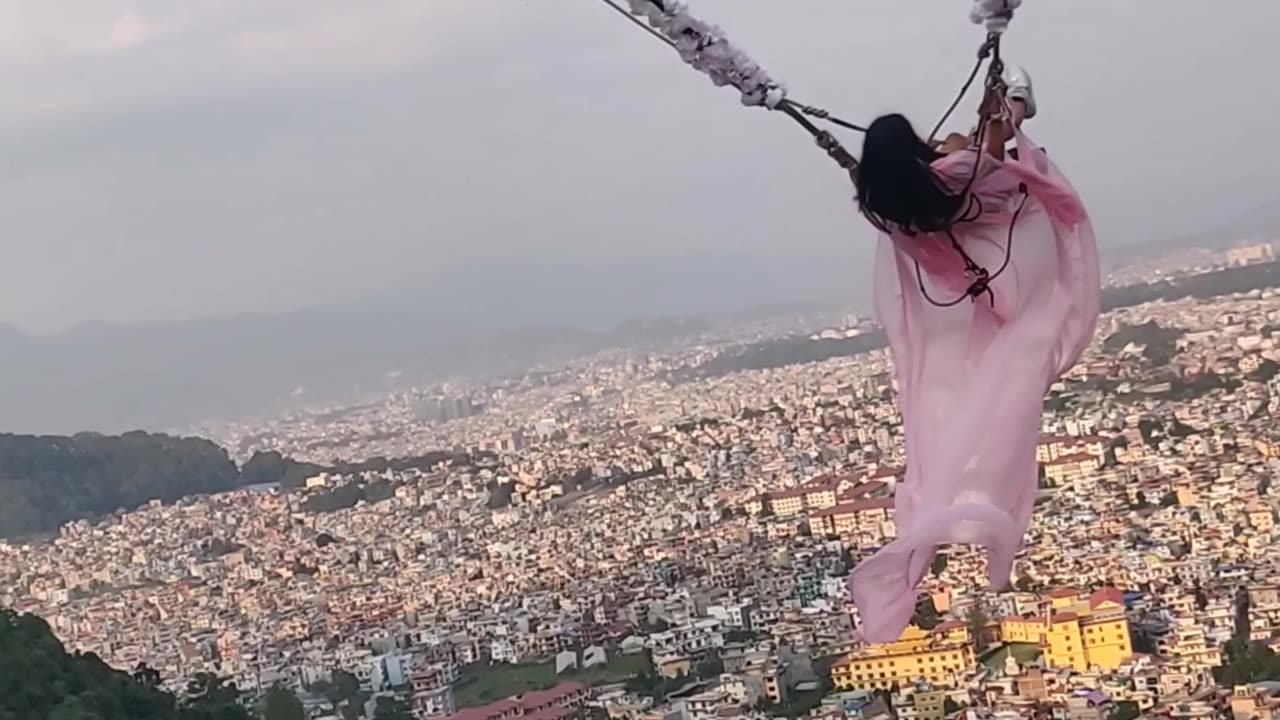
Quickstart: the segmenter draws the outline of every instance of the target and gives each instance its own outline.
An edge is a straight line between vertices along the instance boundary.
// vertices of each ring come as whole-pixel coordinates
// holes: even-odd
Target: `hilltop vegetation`
[[[1280,263],[1272,262],[1223,269],[1191,276],[1105,289],[1102,295],[1102,307],[1104,311],[1133,306],[1158,300],[1171,301],[1190,297],[1203,299],[1267,288],[1280,287]]]
[[[154,499],[170,502],[195,494],[222,492],[248,484],[277,483],[287,489],[300,487],[305,479],[325,471],[341,474],[370,473],[415,468],[429,471],[442,463],[465,466],[483,458],[440,451],[403,459],[374,458],[365,462],[324,465],[295,461],[276,452],[258,453],[239,469],[221,448],[208,440],[135,432],[116,437],[88,433],[69,437],[0,435],[0,537],[23,537],[51,532],[70,520],[100,517],[120,509],[131,509]],[[726,351],[704,364],[672,374],[676,382],[862,354],[885,346],[884,333],[873,332],[853,338],[816,341],[804,336],[768,340]],[[1204,298],[1280,285],[1280,263],[1265,263],[1154,283],[1107,289],[1103,293],[1103,308],[1113,309],[1150,301],[1191,297]],[[1155,365],[1169,361],[1181,331],[1150,324],[1124,329],[1107,341],[1112,350],[1133,341],[1145,346],[1144,356]],[[308,510],[326,511],[384,497],[387,487],[362,485],[309,501]],[[1214,389],[1213,377],[1199,381],[1206,387],[1174,388],[1175,395]],[[1277,372],[1273,363],[1257,372],[1265,377]],[[506,504],[500,493],[493,500],[494,507]]]
[[[737,372],[775,368],[864,354],[887,347],[887,339],[882,331],[874,331],[853,338],[814,340],[805,335],[766,340],[725,351],[703,364],[674,373],[671,379],[676,382],[718,377]],[[1266,263],[1224,269],[1196,275],[1127,286],[1105,288],[1101,295],[1101,307],[1104,312],[1158,300],[1169,301],[1187,298],[1205,299],[1266,288],[1280,287],[1280,263]],[[1157,327],[1138,326],[1134,340],[1142,344],[1143,337],[1152,342],[1144,356],[1154,364],[1164,364],[1173,356],[1173,346],[1181,331]],[[1116,348],[1125,347],[1127,340]]]
[[[20,615],[8,610],[0,610],[0,720],[249,720],[249,713],[237,704],[235,690],[208,676],[193,684],[191,697],[182,703],[159,687],[160,679],[157,673],[142,666],[132,675],[112,669],[94,654],[68,654],[44,621],[34,615]]]
[[[1176,341],[1185,334],[1184,330],[1173,328],[1165,328],[1155,321],[1149,321],[1140,325],[1123,325],[1113,334],[1104,340],[1103,348],[1109,352],[1117,352],[1132,344],[1144,347],[1141,355],[1153,365],[1159,366],[1168,364],[1176,353]]]
[[[115,437],[81,433],[72,437],[0,435],[0,537],[22,536],[50,532],[66,522],[105,515],[120,509],[131,509],[154,499],[170,502],[190,495],[225,491],[236,487],[240,474],[224,449],[205,439],[134,432]]]
[[[477,458],[442,451],[400,459],[374,458],[364,462],[327,465],[299,462],[273,452],[257,453],[241,469],[229,458],[225,450],[209,440],[134,432],[118,436],[80,434],[69,437],[0,434],[0,538],[28,537],[49,533],[66,523],[80,519],[96,519],[116,511],[133,509],[155,499],[168,503],[188,496],[230,491],[247,484],[278,483],[285,489],[300,488],[306,479],[322,472],[341,474],[380,473],[388,470],[431,469],[442,463],[469,464]],[[365,488],[363,484],[341,491],[353,497],[318,497],[303,507],[312,512],[353,506],[359,499],[372,500],[390,486]]]
[[[342,474],[376,473],[411,470],[431,471],[443,462],[452,465],[467,465],[476,460],[470,454],[442,451],[433,451],[417,456],[390,459],[383,457],[376,457],[360,462],[336,462],[329,465],[301,462],[285,457],[276,451],[256,452],[242,468],[243,484],[278,483],[285,489],[294,489],[302,486],[306,479],[323,472]]]

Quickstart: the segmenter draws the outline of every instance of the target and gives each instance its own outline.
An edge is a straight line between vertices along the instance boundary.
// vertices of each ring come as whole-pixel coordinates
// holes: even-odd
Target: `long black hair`
[[[870,124],[865,135],[862,154],[856,174],[857,199],[862,213],[884,233],[896,230],[909,233],[944,231],[956,218],[965,204],[964,193],[950,192],[928,165],[943,156],[918,136],[910,122],[900,113],[880,116]]]

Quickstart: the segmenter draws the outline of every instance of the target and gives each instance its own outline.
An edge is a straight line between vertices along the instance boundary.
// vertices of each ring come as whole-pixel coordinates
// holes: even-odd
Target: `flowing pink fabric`
[[[945,234],[883,236],[879,242],[875,275],[875,306],[892,351],[905,430],[908,467],[895,492],[896,539],[859,565],[850,577],[850,591],[861,616],[861,638],[870,643],[894,642],[909,623],[916,604],[916,587],[930,567],[940,544],[977,544],[988,550],[990,584],[997,589],[1008,584],[1016,551],[1029,523],[1037,486],[1036,451],[1044,397],[1050,385],[1075,363],[1093,336],[1099,310],[1100,282],[1095,236],[1079,196],[1046,155],[1025,136],[1018,134],[1018,159],[999,161],[983,153],[973,190],[986,210],[977,221],[957,224],[952,232],[974,261],[994,273],[1004,260],[1010,224],[1024,185],[1029,195],[1015,225],[1009,266],[992,284],[994,308],[988,295],[947,308],[935,307],[922,295],[913,260],[918,263],[930,296],[941,303],[957,298],[970,286],[962,260]],[[977,152],[949,154],[932,165],[949,186],[961,190],[970,179]]]

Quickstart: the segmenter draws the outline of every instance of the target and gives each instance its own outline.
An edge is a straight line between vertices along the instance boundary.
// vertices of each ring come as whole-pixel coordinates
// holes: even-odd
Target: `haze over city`
[[[620,275],[631,258],[676,260],[686,253],[838,256],[854,267],[871,239],[846,202],[851,190],[795,130],[769,114],[748,112],[672,61],[669,52],[595,2],[488,0],[389,1],[370,7],[291,0],[174,3],[99,0],[75,3],[11,3],[0,53],[10,97],[0,121],[6,168],[0,211],[9,254],[0,281],[4,320],[32,331],[59,330],[87,321],[136,322],[298,309],[379,297],[390,287],[422,287],[457,265],[481,273],[487,260],[537,259],[545,273],[596,261]],[[1173,237],[1228,223],[1240,213],[1276,201],[1277,168],[1257,149],[1269,145],[1277,88],[1253,75],[1276,64],[1269,32],[1280,20],[1280,8],[1266,0],[1235,0],[1226,12],[1211,3],[1081,0],[1032,7],[1008,41],[1008,56],[1031,69],[1045,106],[1034,132],[1075,173],[1107,246]],[[859,120],[895,108],[928,127],[950,101],[970,65],[976,32],[954,20],[956,2],[818,1],[791,3],[709,1],[704,8],[802,97]]]
[[[0,209],[8,259],[0,271],[0,344],[13,360],[0,428],[64,430],[156,426],[258,408],[235,391],[240,380],[275,398],[303,385],[314,392],[347,391],[390,370],[419,370],[369,348],[369,368],[338,360],[308,337],[307,326],[378,327],[435,338],[547,325],[600,329],[629,318],[731,310],[781,302],[818,301],[866,307],[871,234],[853,211],[850,187],[796,129],[764,112],[750,112],[673,61],[668,51],[597,2],[395,1],[364,8],[336,2],[109,2],[11,4],[0,54],[11,99],[0,117],[0,155],[7,160]],[[1269,144],[1278,89],[1250,72],[1276,64],[1268,33],[1280,19],[1275,3],[1239,0],[1228,14],[1205,3],[1083,1],[1032,8],[1008,40],[1007,56],[1032,68],[1044,109],[1033,129],[1088,197],[1104,250],[1278,218],[1276,166],[1256,150]],[[800,97],[859,120],[892,108],[930,125],[958,89],[972,57],[976,31],[955,21],[954,2],[710,2],[705,7]],[[132,380],[194,363],[206,368],[176,381],[228,398],[191,414],[150,402],[153,392]],[[287,358],[300,377],[253,378],[259,335],[265,332],[312,359]],[[140,335],[161,346],[188,346],[194,334],[216,351],[155,368],[127,349]],[[99,355],[92,382],[69,355]],[[140,412],[103,411],[133,395]],[[301,310],[313,313],[267,320],[246,318]],[[309,363],[337,367],[312,377]]]
[[[683,53],[701,75],[600,0],[63,0],[0,0],[0,226],[7,260],[0,265],[0,720],[1280,720],[1280,428],[1280,165],[1276,161],[1280,4],[1272,0],[771,0],[694,0],[691,20],[674,0],[618,0]],[[839,131],[862,172],[846,176],[785,114],[808,102],[860,123],[902,111],[916,132],[887,119],[863,135]],[[945,157],[921,139],[960,88],[982,43],[1015,68],[988,76],[958,104]],[[1054,163],[1000,133],[1036,106],[1024,127]]]

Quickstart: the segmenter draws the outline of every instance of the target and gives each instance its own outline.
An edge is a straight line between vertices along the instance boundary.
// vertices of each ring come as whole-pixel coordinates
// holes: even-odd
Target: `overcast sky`
[[[460,263],[497,255],[594,260],[700,252],[843,253],[852,266],[868,257],[871,238],[848,201],[852,190],[803,132],[782,117],[740,107],[731,91],[716,89],[653,40],[593,0],[0,0],[0,243],[0,321],[43,332],[90,320],[137,321],[289,309],[344,301]],[[1200,230],[1280,197],[1277,142],[1280,3],[1275,0],[1027,0],[1007,39],[1007,55],[1032,69],[1043,114],[1030,127],[1084,192],[1105,246]],[[790,86],[794,97],[864,121],[884,111],[904,111],[926,129],[960,86],[981,35],[967,20],[968,0],[701,0],[693,4]]]

